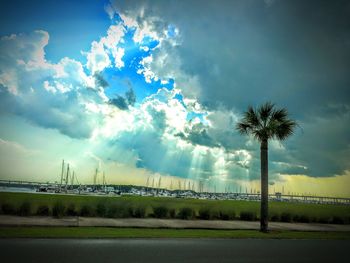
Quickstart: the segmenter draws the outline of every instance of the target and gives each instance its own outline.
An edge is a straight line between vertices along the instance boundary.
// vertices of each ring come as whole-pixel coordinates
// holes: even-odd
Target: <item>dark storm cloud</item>
[[[177,136],[193,144],[194,145],[201,145],[211,147],[218,147],[220,146],[218,142],[217,142],[209,135],[207,130],[203,124],[201,123],[194,125],[191,129],[187,129],[187,134],[182,133],[182,132],[176,135]]]
[[[102,75],[101,73],[97,72],[94,75],[95,80],[95,84],[98,88],[99,87],[105,88],[109,86],[109,84]]]
[[[350,38],[350,3],[346,1],[275,1],[268,5],[263,1],[251,1],[178,1],[169,3],[165,1],[129,1],[125,3],[117,3],[121,10],[136,9],[145,6],[145,18],[155,15],[179,27],[183,39],[179,51],[185,71],[199,77],[202,90],[200,100],[211,105],[222,102],[228,107],[245,108],[247,104],[257,104],[266,100],[276,101],[290,108],[292,112],[298,113],[298,117],[302,117],[304,112],[323,103],[340,102],[347,103],[349,98]]]
[[[129,108],[129,106],[134,106],[134,105],[136,101],[136,96],[132,88],[131,88],[126,92],[124,97],[119,95],[116,96],[118,97],[111,99],[110,99],[109,103],[115,106],[121,110],[128,110]]]
[[[221,107],[242,112],[250,105],[257,105],[266,101],[272,101],[283,107],[287,107],[292,117],[299,121],[304,130],[284,143],[287,150],[283,153],[278,153],[271,149],[271,157],[277,162],[287,162],[307,167],[306,174],[313,176],[329,176],[343,173],[349,166],[349,152],[350,138],[348,109],[350,105],[350,2],[341,0],[331,1],[314,0],[306,1],[297,0],[289,1],[257,1],[253,0],[237,1],[144,1],[137,0],[124,2],[115,1],[115,6],[118,11],[131,15],[135,14],[144,7],[143,17],[138,16],[139,20],[158,17],[166,23],[176,25],[180,31],[181,45],[177,46],[175,51],[169,49],[168,55],[174,54],[180,58],[182,71],[197,78],[200,85],[199,101],[211,110]],[[224,133],[231,133],[226,131],[208,132],[211,137],[222,138],[219,144],[235,148],[238,144],[225,139]],[[300,173],[302,168],[276,165],[276,172]],[[154,27],[162,27],[158,22]],[[156,51],[153,60],[157,61]],[[192,87],[180,86],[184,89]]]
[[[123,97],[118,95],[117,97],[110,100],[110,104],[111,104],[122,110],[126,110],[128,109],[128,105],[126,99]]]
[[[338,115],[338,114],[330,118],[326,115],[325,117],[321,115],[312,119],[312,122],[309,119],[301,123],[304,133],[291,138],[287,143],[286,146],[290,151],[290,156],[292,156],[302,164],[309,167],[309,173],[318,176],[324,176],[335,173],[336,174],[340,174],[345,170],[349,169],[350,143],[350,111],[348,110]]]
[[[127,100],[129,105],[134,106],[134,105],[136,101],[136,96],[133,89],[131,87],[125,94],[126,100]]]

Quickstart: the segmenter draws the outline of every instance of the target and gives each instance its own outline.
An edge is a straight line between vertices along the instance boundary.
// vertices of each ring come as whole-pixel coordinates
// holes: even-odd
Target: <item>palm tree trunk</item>
[[[265,232],[269,231],[268,230],[268,144],[267,140],[265,140],[261,142],[261,193],[261,202],[260,221],[260,231]]]

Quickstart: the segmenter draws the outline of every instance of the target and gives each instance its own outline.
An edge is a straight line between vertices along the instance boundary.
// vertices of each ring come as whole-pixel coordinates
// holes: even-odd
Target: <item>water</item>
[[[0,192],[20,192],[31,193],[35,193],[36,191],[36,189],[35,188],[19,187],[14,187],[0,186]]]

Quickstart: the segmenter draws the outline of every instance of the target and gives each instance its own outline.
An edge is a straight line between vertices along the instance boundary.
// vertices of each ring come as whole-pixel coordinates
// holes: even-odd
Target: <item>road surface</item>
[[[346,262],[349,257],[350,240],[271,240],[249,239],[0,239],[0,262],[33,262],[38,263],[43,262],[47,263],[80,262],[87,263],[94,262],[113,263],[122,262],[150,262],[154,263],[163,262],[169,263],[176,262],[187,262],[200,263],[213,262],[217,263],[232,262],[267,262],[271,263],[276,262],[319,262]]]

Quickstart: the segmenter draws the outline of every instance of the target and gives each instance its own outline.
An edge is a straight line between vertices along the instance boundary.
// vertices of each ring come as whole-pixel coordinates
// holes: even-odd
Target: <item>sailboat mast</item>
[[[94,182],[94,188],[97,189],[97,180],[98,168],[95,169]]]
[[[63,182],[64,170],[64,160],[63,158],[62,163],[61,175],[60,186],[60,192],[62,187]]]
[[[106,185],[105,172],[103,172],[103,186],[105,193],[106,191]]]
[[[69,162],[67,165],[67,170],[65,184],[65,190],[67,193],[67,185],[68,187],[67,183],[68,185],[69,171]]]

